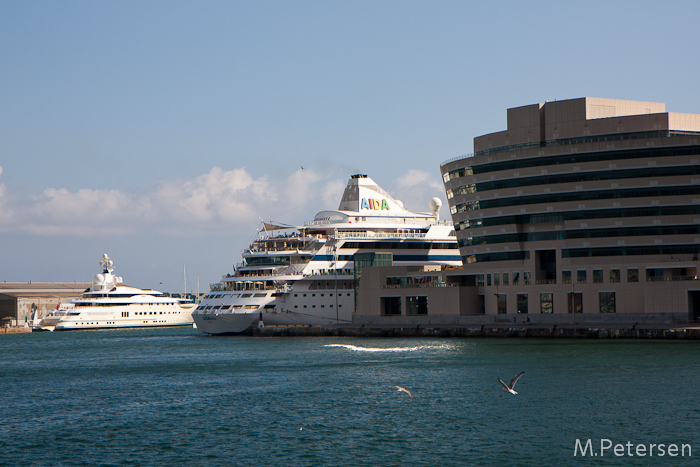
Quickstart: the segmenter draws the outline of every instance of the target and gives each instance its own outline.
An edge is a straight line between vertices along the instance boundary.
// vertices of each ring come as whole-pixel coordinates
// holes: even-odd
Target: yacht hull
[[[213,314],[199,315],[195,316],[195,323],[198,331],[205,333],[214,335],[221,334],[237,334],[245,332],[259,323],[259,313],[228,313],[226,314]]]

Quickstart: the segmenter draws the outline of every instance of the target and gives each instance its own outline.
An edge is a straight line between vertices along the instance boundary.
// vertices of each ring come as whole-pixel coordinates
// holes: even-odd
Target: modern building
[[[507,109],[507,130],[474,138],[474,154],[449,160],[440,166],[464,265],[460,281],[441,272],[443,284],[476,289],[476,294],[454,294],[459,298],[434,310],[429,299],[425,314],[472,316],[484,315],[484,322],[520,322],[525,315],[535,323],[685,323],[700,319],[700,283],[697,279],[700,249],[700,115],[665,112],[665,104],[594,98],[581,98]],[[374,308],[369,314],[388,316],[389,308],[380,305],[396,292],[390,288],[391,272],[381,278],[383,290],[374,290]],[[420,287],[401,291],[404,297],[421,296]],[[400,309],[405,316],[409,309],[404,298]]]

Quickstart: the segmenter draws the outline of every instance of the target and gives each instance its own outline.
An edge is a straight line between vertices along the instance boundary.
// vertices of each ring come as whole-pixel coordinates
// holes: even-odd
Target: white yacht
[[[243,263],[210,287],[210,293],[203,298],[193,315],[198,330],[210,334],[232,334],[244,332],[254,326],[331,325],[351,322],[355,304],[355,289],[362,267],[373,265],[429,266],[435,268],[447,266],[458,267],[462,264],[452,223],[439,220],[440,199],[430,199],[431,213],[416,213],[406,210],[401,202],[393,198],[366,175],[353,175],[347,184],[338,210],[319,212],[312,221],[297,227],[278,223],[264,223],[255,241],[242,252]]]
[[[114,268],[113,261],[105,253],[100,264],[104,271],[94,277],[92,286],[86,289],[81,296],[70,303],[59,306],[40,321],[36,327],[41,330],[65,330],[134,327],[147,327],[193,325],[192,312],[196,306],[194,302],[168,297],[159,291],[142,289],[124,285],[122,278],[113,274]]]

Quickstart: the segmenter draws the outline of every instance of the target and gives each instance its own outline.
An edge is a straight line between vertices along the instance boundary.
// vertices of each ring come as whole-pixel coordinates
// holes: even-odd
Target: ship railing
[[[301,252],[314,251],[308,245],[304,245],[292,246],[289,245],[285,246],[270,246],[266,245],[261,247],[247,248],[242,250],[242,254],[260,253],[273,252],[286,252],[290,253]]]
[[[287,293],[291,292],[292,288],[293,287],[289,284],[281,284],[283,285],[278,285],[274,287],[274,291],[278,293]]]
[[[427,233],[423,232],[370,232],[337,231],[334,235],[337,239],[354,238],[366,238],[368,239],[377,238],[425,238]]]
[[[361,217],[363,223],[402,225],[414,225],[425,226],[426,224],[431,225],[452,225],[452,221],[442,221],[436,220],[432,217],[419,218],[399,217],[390,217],[358,216],[353,217]],[[337,220],[325,219],[319,219],[321,220],[307,221],[304,225],[305,227],[326,225],[342,223]]]
[[[353,269],[347,268],[342,269],[337,269],[335,273],[333,269],[322,269],[316,270],[311,273],[305,274],[305,276],[352,276],[354,272],[353,273]]]
[[[391,289],[414,288],[435,288],[454,287],[458,287],[460,284],[450,283],[425,283],[423,284],[397,284],[383,285],[381,289]]]

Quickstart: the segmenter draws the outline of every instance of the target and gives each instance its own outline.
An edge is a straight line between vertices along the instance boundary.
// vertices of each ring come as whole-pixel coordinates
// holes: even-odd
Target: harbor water
[[[211,337],[188,328],[81,331],[9,335],[0,337],[2,405],[0,424],[0,466],[123,466],[295,466],[696,465],[700,454],[700,346],[696,341],[481,338],[462,339],[309,337],[301,338]],[[514,396],[502,390],[497,378],[508,380],[523,370]],[[575,447],[590,441],[591,449],[584,453]],[[614,452],[615,445],[624,445],[624,456]],[[397,390],[394,386],[404,387],[414,396]]]

